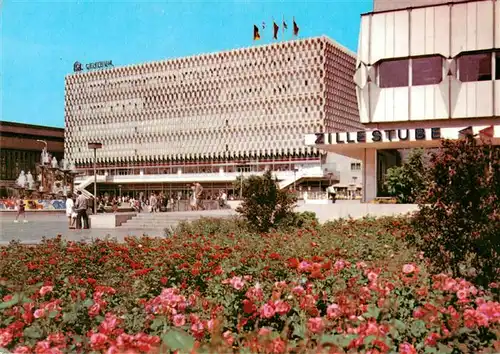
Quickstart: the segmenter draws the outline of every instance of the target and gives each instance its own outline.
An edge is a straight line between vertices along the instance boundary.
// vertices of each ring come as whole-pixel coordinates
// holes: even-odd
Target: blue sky
[[[372,0],[274,1],[118,1],[32,1],[17,2],[9,0],[0,0],[1,65],[0,70],[1,77],[0,120],[64,127],[64,76],[71,72],[73,63],[78,60],[83,63],[110,60],[117,66],[243,47],[272,42],[272,24],[273,18],[280,24],[283,15],[289,25],[287,38],[291,38],[291,23],[294,16],[300,28],[299,38],[326,35],[355,51],[357,46],[360,14],[372,10]],[[264,21],[268,24],[262,40],[257,42],[252,41],[253,24],[260,24]]]

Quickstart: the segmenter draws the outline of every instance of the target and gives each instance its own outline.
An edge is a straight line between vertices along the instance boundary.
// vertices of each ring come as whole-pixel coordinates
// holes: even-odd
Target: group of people
[[[87,211],[88,207],[88,202],[87,198],[83,195],[81,191],[78,191],[76,198],[72,195],[68,195],[66,199],[66,215],[68,218],[68,225],[70,229],[81,229],[83,225],[84,230],[89,228],[89,219]],[[16,209],[17,213],[14,222],[17,224],[22,216],[24,224],[28,222],[26,218],[26,207],[24,197],[22,194],[16,201]]]
[[[89,219],[87,211],[88,207],[88,199],[83,195],[81,191],[77,191],[77,196],[75,199],[72,195],[68,195],[66,201],[66,215],[68,218],[68,225],[70,229],[83,229],[89,229]]]

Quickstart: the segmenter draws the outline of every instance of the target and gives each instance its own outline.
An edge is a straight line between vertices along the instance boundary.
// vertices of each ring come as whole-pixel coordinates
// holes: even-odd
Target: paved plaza
[[[37,243],[41,241],[43,237],[48,238],[53,238],[61,234],[66,240],[81,241],[88,241],[98,238],[113,237],[122,242],[125,236],[140,236],[144,235],[153,236],[163,236],[158,230],[136,229],[102,229],[72,230],[68,229],[67,218],[64,213],[27,213],[28,223],[23,223],[22,221],[18,223],[14,223],[16,213],[5,213],[0,213],[0,245],[7,244],[13,240],[17,240],[23,243]]]
[[[67,240],[80,241],[89,241],[93,239],[109,237],[115,238],[119,241],[123,241],[126,236],[165,236],[161,228],[149,229],[144,225],[159,225],[163,214],[165,220],[171,220],[174,214],[177,221],[203,217],[224,217],[235,214],[234,210],[213,210],[200,212],[181,212],[152,214],[146,213],[139,218],[142,222],[130,222],[122,227],[106,229],[102,228],[95,228],[87,230],[68,230],[67,219],[64,213],[51,213],[27,212],[28,223],[14,223],[16,212],[6,212],[0,213],[0,244],[6,244],[13,240],[18,240],[23,243],[39,243],[43,237],[52,238],[61,235]],[[341,218],[361,218],[367,216],[377,217],[407,214],[417,210],[418,206],[414,205],[372,204],[363,204],[358,201],[339,201],[335,204],[298,204],[297,211],[307,211],[314,212],[320,222],[324,222]]]

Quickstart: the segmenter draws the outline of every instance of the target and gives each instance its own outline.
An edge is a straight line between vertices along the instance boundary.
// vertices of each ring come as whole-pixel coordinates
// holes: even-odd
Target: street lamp
[[[94,150],[94,159],[93,163],[94,171],[94,215],[98,214],[97,213],[97,180],[96,159],[96,153],[97,149],[101,149],[102,147],[102,143],[94,142],[90,142],[92,143],[88,143],[88,148]]]
[[[293,187],[295,193],[296,190],[296,173],[298,172],[298,168],[294,167],[293,171],[294,173],[294,180]]]
[[[44,140],[37,140],[35,141],[40,142],[44,144],[46,149],[47,147],[47,142]]]

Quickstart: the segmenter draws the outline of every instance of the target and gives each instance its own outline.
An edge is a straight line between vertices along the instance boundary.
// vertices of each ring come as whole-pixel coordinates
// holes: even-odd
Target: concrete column
[[[363,187],[363,197],[362,201],[365,203],[369,202],[376,198],[377,194],[377,150],[373,148],[365,148],[362,161]]]

